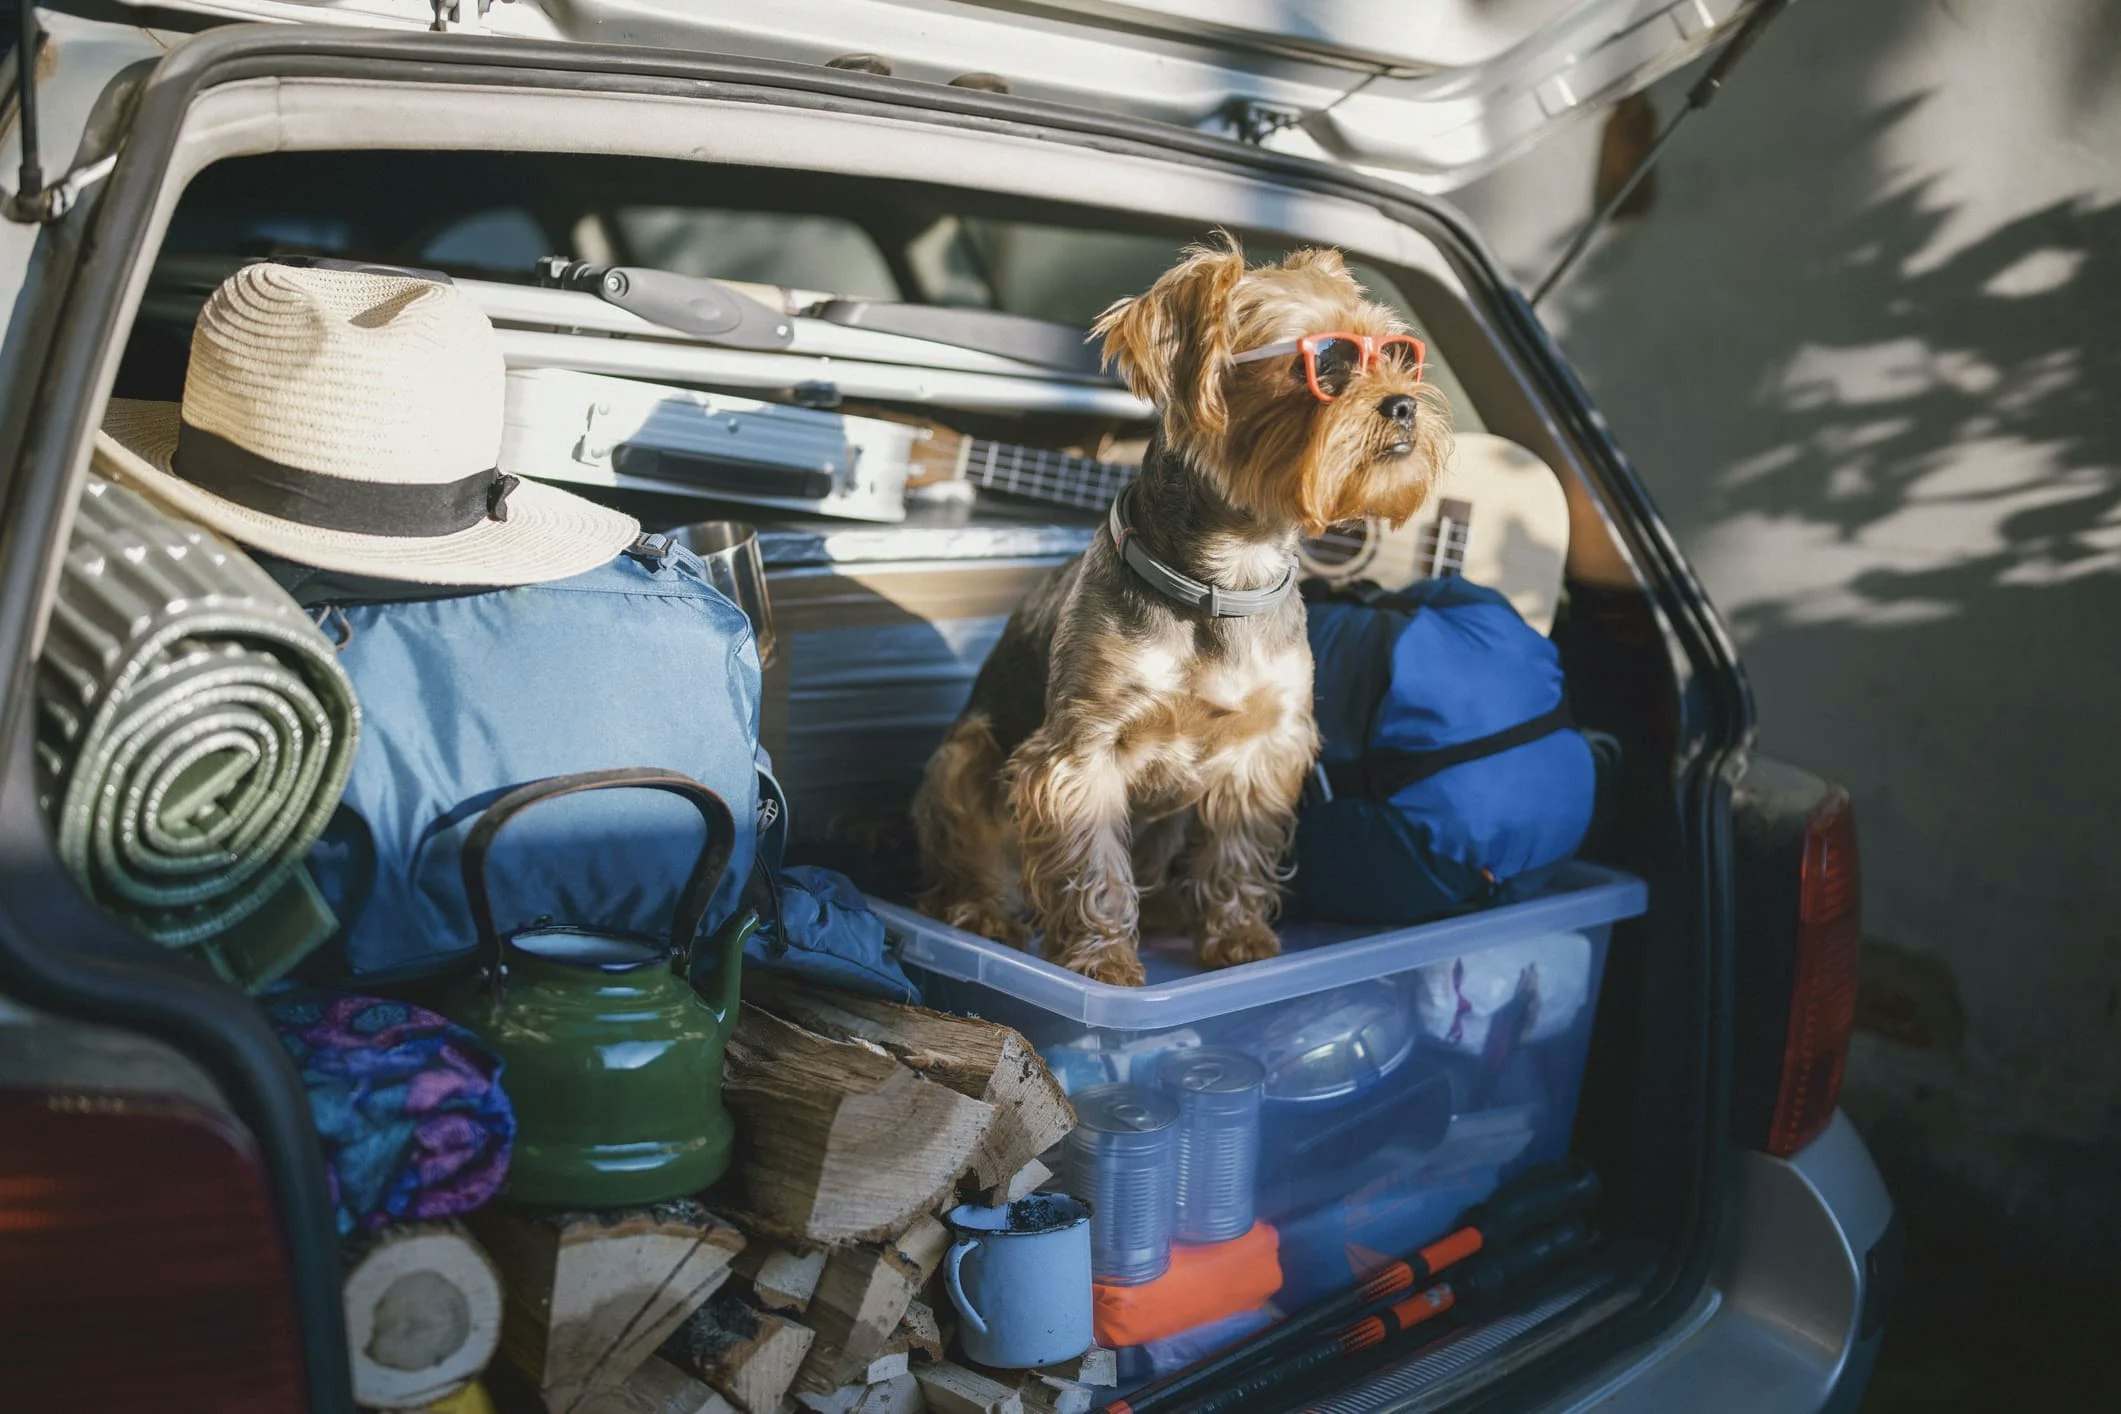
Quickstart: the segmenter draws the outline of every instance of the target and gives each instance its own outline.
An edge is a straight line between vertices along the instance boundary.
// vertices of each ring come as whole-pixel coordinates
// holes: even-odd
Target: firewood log
[[[792,1397],[796,1405],[810,1414],[850,1414],[868,1397],[869,1389],[867,1383],[856,1383],[823,1393],[797,1390]]]
[[[1026,1196],[1038,1190],[1054,1177],[1052,1170],[1038,1159],[1033,1159],[1014,1175],[1001,1185],[996,1195],[996,1202],[1005,1202]]]
[[[760,978],[746,987],[746,997],[776,1015],[820,1034],[878,1045],[916,1071],[964,1095],[993,1105],[997,1115],[974,1160],[975,1181],[982,1190],[998,1188],[1066,1135],[1076,1123],[1071,1103],[1028,1040],[1008,1027],[841,991],[820,991],[792,986],[783,979]]]
[[[1094,1344],[1077,1357],[1040,1368],[1033,1373],[1048,1379],[1097,1387],[1112,1387],[1118,1384],[1118,1367],[1116,1351]]]
[[[796,1405],[810,1414],[922,1414],[928,1406],[917,1382],[910,1373],[902,1373],[891,1378],[863,1385],[852,1385],[825,1394],[799,1393],[795,1398]]]
[[[914,1375],[909,1372],[870,1386],[866,1395],[851,1414],[924,1414],[928,1407],[925,1394]]]
[[[374,1409],[419,1409],[460,1392],[479,1375],[493,1356],[501,1338],[503,1300],[499,1272],[462,1226],[451,1221],[388,1228],[367,1241],[352,1256],[342,1290],[356,1402]]]
[[[727,1050],[724,1096],[748,1139],[739,1163],[744,1194],[761,1214],[818,1242],[837,1243],[885,1236],[944,1204],[994,1122],[995,1107],[919,1077],[875,1044],[830,1039],[746,1005]]]
[[[827,1253],[823,1250],[796,1252],[769,1242],[753,1241],[737,1259],[734,1270],[751,1282],[757,1304],[770,1311],[799,1314],[807,1309],[826,1265]]]
[[[708,1383],[745,1414],[775,1414],[791,1389],[814,1338],[809,1327],[751,1306],[732,1293],[722,1292],[709,1299],[669,1336],[660,1353],[678,1368]]]
[[[1023,1414],[1023,1400],[1017,1389],[987,1374],[945,1361],[919,1368],[914,1373],[931,1409],[937,1414]]]
[[[1085,1414],[1103,1402],[1091,1387],[1069,1383],[1028,1379],[1016,1386],[1026,1414]]]
[[[736,1414],[735,1407],[710,1386],[655,1355],[638,1368],[622,1385],[592,1391],[577,1408],[577,1414]]]
[[[924,1362],[938,1361],[944,1357],[945,1347],[935,1313],[924,1301],[912,1301],[887,1347],[886,1352],[903,1351],[913,1360]]]
[[[923,1213],[889,1240],[889,1245],[902,1266],[914,1275],[918,1285],[925,1286],[934,1276],[954,1239],[948,1227],[936,1216]]]
[[[506,1301],[501,1347],[504,1357],[538,1390],[551,1414],[581,1414],[585,1398],[593,1391],[621,1385],[654,1354],[658,1345],[722,1285],[745,1238],[697,1203],[681,1200],[647,1208],[598,1213],[564,1213],[529,1216],[488,1208],[473,1220],[473,1227],[501,1269]]]
[[[919,1273],[888,1247],[863,1245],[838,1249],[830,1255],[806,1319],[818,1335],[799,1376],[799,1388],[819,1394],[853,1383],[873,1383],[887,1376],[870,1373],[870,1365],[885,1352],[920,1287]]]

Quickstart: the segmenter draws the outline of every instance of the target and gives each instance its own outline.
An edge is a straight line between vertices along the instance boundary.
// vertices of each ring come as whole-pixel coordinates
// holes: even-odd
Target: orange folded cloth
[[[1174,1244],[1168,1271],[1149,1283],[1129,1286],[1094,1284],[1095,1327],[1099,1343],[1108,1347],[1141,1345],[1260,1307],[1282,1287],[1278,1232],[1264,1222],[1257,1222],[1245,1235],[1229,1241],[1202,1245]]]

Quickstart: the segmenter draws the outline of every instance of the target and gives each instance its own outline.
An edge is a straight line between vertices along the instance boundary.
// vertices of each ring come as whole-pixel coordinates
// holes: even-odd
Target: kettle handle
[[[733,850],[736,836],[733,816],[719,794],[684,774],[653,768],[618,768],[554,776],[520,786],[501,796],[478,817],[463,844],[460,860],[464,886],[476,930],[479,963],[498,978],[501,951],[488,893],[485,865],[492,842],[508,822],[534,804],[572,794],[605,789],[632,788],[656,789],[684,797],[697,807],[706,825],[705,840],[676,907],[671,936],[672,953],[681,955],[699,930]]]

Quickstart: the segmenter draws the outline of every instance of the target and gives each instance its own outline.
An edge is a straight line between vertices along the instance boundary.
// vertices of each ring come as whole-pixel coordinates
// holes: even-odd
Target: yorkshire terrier
[[[1113,304],[1094,325],[1107,361],[1160,415],[1138,480],[1118,497],[1088,550],[1036,587],[1014,614],[976,681],[968,704],[929,763],[913,810],[926,873],[923,910],[953,925],[1019,946],[1028,941],[1019,896],[1053,961],[1103,983],[1142,984],[1136,932],[1145,906],[1191,934],[1202,965],[1220,968],[1277,954],[1274,930],[1300,793],[1318,750],[1303,600],[1295,591],[1297,540],[1362,515],[1402,523],[1424,503],[1450,447],[1447,406],[1423,375],[1424,349],[1389,308],[1368,299],[1335,250],[1311,248],[1253,269],[1227,236],[1218,245],[1193,247],[1143,295]]]

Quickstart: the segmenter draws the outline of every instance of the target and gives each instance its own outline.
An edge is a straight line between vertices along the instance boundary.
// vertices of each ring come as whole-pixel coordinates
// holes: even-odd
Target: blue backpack
[[[1423,581],[1392,594],[1366,589],[1306,596],[1322,755],[1298,819],[1295,884],[1297,907],[1308,917],[1366,923],[1413,923],[1502,898],[1576,852],[1591,823],[1597,773],[1590,744],[1570,726],[1558,651],[1493,590],[1453,577]]]
[[[363,707],[361,736],[341,807],[307,860],[312,876],[341,920],[343,970],[367,981],[412,979],[469,964],[474,934],[460,876],[459,849],[479,813],[514,786],[557,775],[625,766],[661,766],[700,781],[721,796],[737,826],[736,844],[701,931],[709,936],[742,907],[759,911],[764,923],[746,943],[746,966],[912,1001],[919,993],[889,951],[881,921],[849,882],[824,870],[779,869],[788,822],[785,800],[758,746],[760,668],[747,617],[711,584],[698,557],[662,537],[645,537],[633,550],[594,570],[558,583],[407,599],[407,584],[339,576],[262,555],[258,559],[303,605],[320,610]],[[543,917],[578,926],[662,937],[699,848],[702,824],[694,807],[658,790],[596,792],[555,800],[516,820],[489,859],[497,927],[504,935]]]
[[[355,977],[397,979],[449,970],[472,957],[474,934],[460,875],[459,850],[478,814],[511,788],[547,777],[618,767],[657,767],[696,779],[720,795],[737,824],[737,841],[702,930],[710,934],[736,911],[758,852],[763,792],[769,816],[779,812],[756,753],[762,678],[748,619],[712,586],[698,557],[656,536],[602,566],[562,582],[408,599],[406,584],[350,578],[265,559],[266,566],[306,607],[316,608],[362,703],[361,733],[342,806],[308,859],[311,874],[342,922],[344,968]],[[586,792],[529,812],[497,843],[489,867],[497,927],[504,935],[539,920],[654,936],[667,934],[674,906],[700,847],[703,825],[693,805],[658,790]]]

